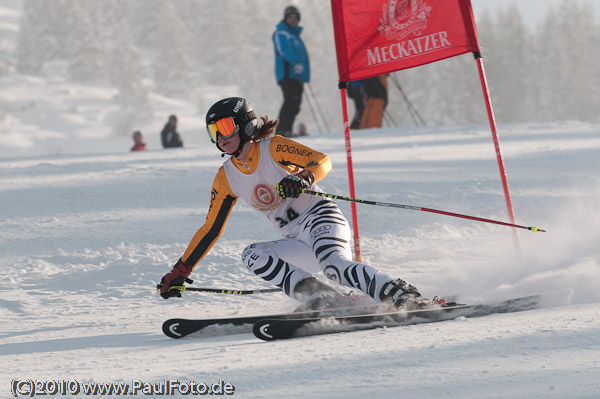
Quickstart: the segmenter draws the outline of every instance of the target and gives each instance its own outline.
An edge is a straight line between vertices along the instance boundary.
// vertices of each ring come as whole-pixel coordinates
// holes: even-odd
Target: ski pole
[[[390,207],[406,209],[427,212],[439,214],[472,220],[518,228],[529,230],[535,232],[546,232],[546,230],[540,229],[539,226],[530,227],[518,225],[510,223],[461,214],[439,210],[421,207],[374,201],[365,200],[342,196],[324,193],[303,189],[302,192],[307,194],[325,197],[334,199],[360,203],[370,205]]]
[[[383,115],[384,118],[389,126],[395,127],[398,126],[398,125],[390,113],[386,110],[384,110]]]
[[[169,287],[169,291],[174,290],[180,291],[182,293],[185,291],[201,292],[208,293],[224,294],[235,295],[246,295],[264,293],[270,293],[279,292],[282,290],[279,288],[259,289],[251,290],[236,290],[220,288],[213,288],[191,287],[183,284],[181,285],[173,286]],[[193,280],[187,278],[183,281],[188,284],[192,284]],[[160,289],[163,284],[159,284],[157,288],[160,294]]]
[[[310,94],[312,95],[313,99],[321,118],[322,119],[326,129],[327,133],[331,132],[328,125],[327,120],[322,111],[322,109],[319,105],[319,103],[310,83],[307,84]]]
[[[310,110],[314,121],[317,127],[317,130],[320,135],[321,133],[321,129],[320,124],[317,118],[314,110],[309,97],[308,93],[305,90],[304,94],[306,99],[306,103],[308,104]]]
[[[248,295],[253,294],[266,293],[281,292],[280,288],[265,289],[247,290],[238,290],[215,288],[202,288],[190,287],[184,286],[183,291],[191,291],[209,293],[223,294],[236,295]]]
[[[419,126],[419,124],[426,125],[425,121],[421,116],[416,108],[408,98],[405,92],[401,86],[396,76],[394,75],[390,75],[392,80],[400,92],[406,103],[408,111],[416,126]]]

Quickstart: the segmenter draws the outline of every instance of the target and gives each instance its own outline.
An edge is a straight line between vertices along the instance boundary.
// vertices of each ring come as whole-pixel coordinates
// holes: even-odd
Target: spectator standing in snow
[[[167,123],[164,127],[161,133],[161,139],[163,148],[172,148],[183,147],[183,143],[180,135],[177,131],[177,117],[174,115],[170,115]]]
[[[300,18],[300,13],[297,7],[293,6],[285,7],[283,20],[279,22],[273,35],[273,39],[275,55],[275,67],[276,79],[283,93],[283,102],[279,115],[279,123],[276,133],[289,138],[292,134],[294,121],[300,110],[303,91],[303,84],[310,81],[310,69],[308,53],[300,36],[303,28],[298,25]]]
[[[306,125],[302,122],[301,121],[298,125],[298,136],[307,136],[308,134]]]
[[[361,290],[376,301],[402,306],[414,303],[420,295],[416,288],[369,265],[352,260],[351,230],[348,222],[335,202],[327,198],[302,193],[303,189],[320,190],[316,184],[330,172],[332,165],[328,156],[287,138],[274,134],[278,122],[264,116],[258,117],[245,99],[234,97],[224,99],[214,104],[207,112],[206,121],[209,137],[220,151],[230,156],[216,174],[211,191],[210,207],[204,224],[195,234],[184,253],[169,273],[165,274],[157,288],[163,298],[180,297],[184,283],[198,263],[203,259],[224,232],[226,222],[239,198],[266,217],[284,237],[279,240],[249,244],[243,252],[241,259],[247,269],[270,283],[279,287],[289,296],[306,303],[308,309],[336,306],[348,299],[330,286],[317,279],[313,274],[323,271],[326,277],[346,286]]]
[[[145,151],[146,149],[146,143],[144,142],[142,133],[139,131],[135,131],[132,136],[134,143],[133,147],[131,149],[132,152],[137,151]]]
[[[363,111],[362,112],[360,122],[360,129],[365,129],[377,127],[382,127],[383,117],[383,113],[387,104],[388,99],[387,86],[387,75],[381,75],[363,80],[362,79],[361,84],[367,96],[367,101]]]
[[[364,110],[367,98],[361,79],[357,81],[352,81],[348,83],[347,91],[347,95],[354,101],[355,109],[355,113],[350,125],[350,129],[359,129],[363,110]]]

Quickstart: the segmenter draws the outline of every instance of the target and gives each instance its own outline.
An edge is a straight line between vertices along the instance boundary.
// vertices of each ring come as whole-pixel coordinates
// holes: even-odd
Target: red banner
[[[466,53],[479,51],[479,47],[470,0],[331,0],[337,57],[340,82],[353,81],[422,65]]]

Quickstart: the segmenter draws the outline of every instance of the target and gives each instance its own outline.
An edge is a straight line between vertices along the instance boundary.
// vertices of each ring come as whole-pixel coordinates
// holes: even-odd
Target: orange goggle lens
[[[231,117],[227,117],[219,120],[214,123],[209,124],[207,127],[208,132],[212,142],[217,143],[218,141],[218,135],[221,135],[223,137],[230,137],[236,134],[239,130],[239,128]]]

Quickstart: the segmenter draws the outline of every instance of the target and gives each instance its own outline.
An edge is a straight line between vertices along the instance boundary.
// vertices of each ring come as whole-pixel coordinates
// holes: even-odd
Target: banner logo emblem
[[[412,33],[415,36],[420,36],[422,32],[427,26],[427,19],[432,11],[432,7],[427,5],[424,0],[390,0],[388,5],[383,5],[383,14],[381,20],[381,24],[378,29],[380,33],[385,35],[388,40],[401,40]]]

